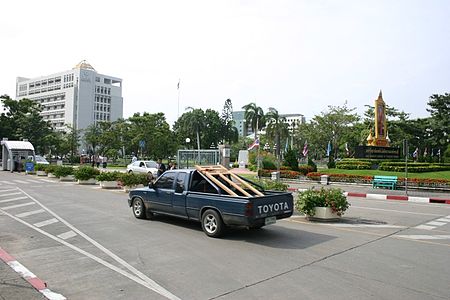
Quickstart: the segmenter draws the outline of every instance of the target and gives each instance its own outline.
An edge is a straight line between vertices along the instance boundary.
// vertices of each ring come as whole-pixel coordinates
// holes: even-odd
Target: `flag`
[[[427,156],[428,152],[427,153],[427,148],[425,148],[423,155],[425,158]]]
[[[348,156],[349,152],[348,144],[346,141],[345,145],[345,149]]]
[[[180,87],[180,78],[179,81],[177,85],[177,89],[181,88]]]
[[[438,149],[437,156],[439,156],[440,158],[441,154],[441,149]]]
[[[417,147],[416,149],[413,153],[413,158],[417,158],[419,150]]]
[[[306,140],[304,146],[302,153],[304,157],[305,156],[306,157],[308,153],[308,145]]]
[[[434,149],[432,147],[431,152],[431,157],[435,156],[434,155]]]
[[[259,147],[259,140],[258,138],[249,146],[248,151],[249,151],[256,147]]]
[[[331,142],[329,141],[327,148],[326,156],[329,157],[331,152]]]
[[[288,141],[288,137],[286,140],[285,148],[285,152],[287,152],[289,148],[288,145],[289,147],[288,143],[289,145]]]

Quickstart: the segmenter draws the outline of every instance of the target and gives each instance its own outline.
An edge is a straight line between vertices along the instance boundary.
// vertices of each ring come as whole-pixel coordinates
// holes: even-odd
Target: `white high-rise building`
[[[16,99],[19,100],[25,98],[38,102],[42,108],[41,116],[46,120],[50,121],[54,130],[64,130],[68,124],[76,129],[84,129],[93,124],[104,121],[114,121],[123,117],[122,79],[107,75],[99,74],[87,61],[82,61],[71,70],[35,78],[29,78],[17,77],[16,82]]]

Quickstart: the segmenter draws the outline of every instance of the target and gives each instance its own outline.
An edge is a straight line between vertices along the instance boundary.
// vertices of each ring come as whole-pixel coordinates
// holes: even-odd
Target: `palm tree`
[[[289,132],[288,125],[285,118],[280,116],[277,110],[271,107],[265,117],[267,121],[266,133],[268,137],[273,140],[276,144],[276,155],[279,159],[280,153],[280,148],[281,140],[289,136]]]
[[[245,111],[244,118],[246,122],[246,124],[250,124],[251,127],[254,132],[255,140],[257,139],[257,132],[263,128],[265,124],[265,116],[262,108],[257,106],[254,102],[246,105],[242,107]]]

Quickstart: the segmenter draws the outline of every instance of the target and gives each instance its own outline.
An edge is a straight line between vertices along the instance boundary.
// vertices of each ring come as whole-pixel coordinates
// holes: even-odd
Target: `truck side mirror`
[[[155,189],[155,186],[153,181],[150,181],[148,185],[149,188],[151,188]]]

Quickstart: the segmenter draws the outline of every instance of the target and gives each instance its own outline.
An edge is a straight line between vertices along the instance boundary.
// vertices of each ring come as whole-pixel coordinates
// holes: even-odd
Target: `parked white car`
[[[157,175],[157,164],[156,162],[151,160],[147,161],[146,161],[139,160],[132,163],[127,166],[127,173],[143,173],[147,174],[150,173],[154,176],[156,177]]]
[[[48,165],[49,163],[44,157],[39,155],[35,155],[35,163],[38,164]],[[29,156],[28,158],[29,160],[33,160],[33,156]]]

